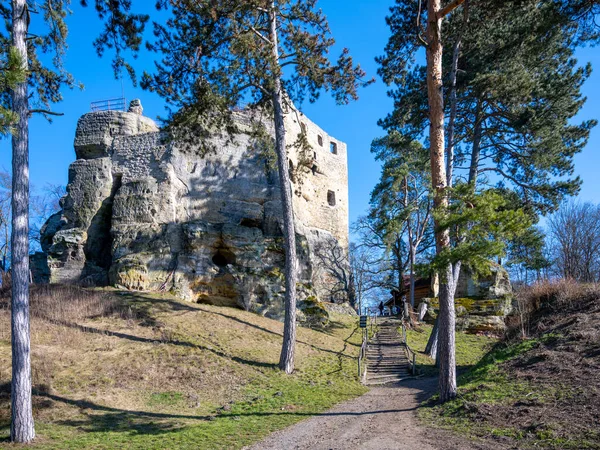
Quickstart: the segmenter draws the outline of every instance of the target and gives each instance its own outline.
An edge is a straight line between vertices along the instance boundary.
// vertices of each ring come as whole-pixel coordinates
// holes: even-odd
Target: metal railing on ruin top
[[[127,105],[126,99],[123,97],[119,97],[121,98],[116,98],[104,100],[99,101],[91,102],[90,107],[92,112],[103,111],[126,111]]]

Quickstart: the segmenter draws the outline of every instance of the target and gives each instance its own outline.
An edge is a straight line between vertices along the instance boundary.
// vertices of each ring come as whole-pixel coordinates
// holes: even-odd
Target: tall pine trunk
[[[434,194],[434,208],[440,212],[448,208],[446,169],[444,158],[445,154],[443,80],[442,64],[443,48],[441,37],[442,16],[440,18],[441,0],[429,0],[428,5],[428,19],[427,30],[428,44],[426,52],[427,62],[427,78],[430,128],[429,132],[432,186]],[[440,400],[444,402],[455,397],[457,392],[456,381],[455,352],[455,319],[453,291],[453,275],[452,264],[448,264],[444,272],[440,276],[438,331],[438,352]],[[438,254],[450,247],[450,237],[448,229],[440,229],[438,220],[435,220],[436,238],[436,246]]]
[[[455,145],[454,138],[455,124],[457,112],[457,82],[458,62],[460,54],[461,42],[459,38],[454,45],[450,81],[451,86],[450,95],[450,115],[447,134],[448,136],[447,140],[448,142],[446,168],[447,166],[446,180],[447,186],[451,187],[453,184],[454,158],[454,149]],[[438,336],[438,321],[436,321],[426,346],[425,353],[434,360],[437,358]]]
[[[29,114],[27,81],[16,86],[12,93],[12,107],[18,118],[15,132],[12,139],[12,239],[11,243],[12,299],[11,313],[12,341],[11,425],[10,430],[11,441],[19,443],[30,443],[35,437],[34,423],[32,414],[30,348],[29,300],[29,252],[28,231],[29,185],[28,122]],[[12,0],[12,42],[19,54],[25,70],[27,70],[28,59],[26,41],[29,16],[26,0]]]
[[[457,390],[456,379],[455,342],[455,316],[454,299],[455,287],[453,266],[450,262],[446,268],[444,276],[446,281],[440,284],[440,291],[439,296],[440,304],[438,328],[438,349],[437,362],[439,373],[439,379],[440,401],[445,402],[456,397]]]
[[[415,307],[415,271],[416,249],[415,247],[411,242],[410,247],[410,294],[409,292],[410,298],[410,304],[414,311]]]
[[[483,126],[482,119],[482,101],[478,99],[475,114],[474,135],[473,140],[468,182],[474,187],[476,187],[479,170],[480,155],[481,149],[482,130]]]
[[[455,136],[455,124],[457,112],[457,84],[458,62],[460,54],[461,44],[461,39],[459,38],[454,45],[451,71],[450,76],[451,91],[450,92],[450,114],[448,127],[447,158],[446,165],[447,163],[447,185],[452,187],[453,181],[454,160]]]
[[[283,100],[283,95],[278,63],[279,59],[277,29],[277,21],[275,5],[273,3],[270,15],[270,35],[273,52],[274,76],[274,89],[272,96],[274,115],[276,149],[280,186],[280,192],[283,208],[283,228],[285,251],[285,312],[283,341],[279,364],[280,369],[289,374],[294,371],[294,361],[296,334],[296,294],[297,272],[296,244],[291,186],[287,159],[286,140],[286,133],[284,121]]]

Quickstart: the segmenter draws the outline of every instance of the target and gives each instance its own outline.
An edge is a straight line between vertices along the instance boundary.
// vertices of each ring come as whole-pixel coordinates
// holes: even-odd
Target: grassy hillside
[[[504,443],[514,448],[585,449],[600,449],[600,286],[563,282],[536,286],[519,294],[524,319],[522,328],[519,322],[512,325],[507,339],[498,345],[476,366],[459,378],[459,397],[454,401],[437,406],[434,397],[427,407],[421,409],[421,416],[430,424],[447,428],[494,442]]]
[[[364,393],[365,389],[356,379],[356,354],[361,343],[356,318],[334,314],[330,328],[319,331],[302,328],[298,329],[297,370],[292,376],[283,375],[276,367],[281,344],[282,324],[244,311],[180,302],[170,297],[107,291],[87,291],[63,287],[48,288],[38,287],[32,292],[32,362],[35,394],[34,412],[38,437],[33,448],[107,448],[155,449],[163,448],[236,449],[253,442],[270,433],[323,410],[338,402]],[[7,444],[9,419],[10,341],[9,304],[0,298],[0,447]]]
[[[498,340],[494,338],[481,335],[475,335],[462,332],[456,332],[456,361],[459,372],[474,365],[480,361],[492,348]],[[424,352],[432,330],[433,326],[426,324],[422,324],[416,329],[411,329],[407,330],[407,342],[410,348],[416,352],[417,358],[417,363],[420,373],[426,376],[430,376],[437,375],[437,369],[435,366],[435,361],[427,356]]]

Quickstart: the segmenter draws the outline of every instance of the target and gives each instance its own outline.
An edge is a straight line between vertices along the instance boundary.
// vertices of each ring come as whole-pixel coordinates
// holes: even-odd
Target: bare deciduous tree
[[[314,251],[318,262],[320,262],[315,269],[321,272],[317,276],[321,278],[325,277],[329,281],[325,292],[319,292],[319,297],[329,299],[332,301],[349,301],[353,307],[354,305],[351,286],[352,285],[351,274],[347,250],[339,244],[338,240],[332,236],[326,236],[316,247]]]
[[[351,281],[351,294],[354,299],[355,306],[360,314],[363,314],[367,295],[377,287],[376,281],[371,272],[373,266],[373,262],[377,260],[377,257],[372,249],[368,247],[351,243],[349,250],[349,257]]]
[[[554,258],[555,269],[558,275],[564,278],[572,279],[582,282],[600,282],[600,206],[589,203],[581,203],[571,202],[562,206],[549,220],[549,232],[551,253]]]

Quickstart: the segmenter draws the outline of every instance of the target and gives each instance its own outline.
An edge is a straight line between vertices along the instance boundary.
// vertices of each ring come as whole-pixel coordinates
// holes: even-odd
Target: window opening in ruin
[[[316,176],[318,169],[316,165],[313,165],[311,169],[314,176],[315,174]]]
[[[317,158],[317,153],[315,152],[313,152],[313,156],[316,161]]]
[[[321,135],[318,135],[318,142],[319,146],[323,146],[323,139]]]
[[[291,160],[289,160],[289,173],[290,181],[295,184],[296,182],[295,177],[294,166]]]
[[[330,153],[335,154],[337,154],[338,153],[337,148],[337,144],[334,142],[330,142]]]
[[[240,223],[241,226],[252,228],[261,228],[262,226],[262,221],[259,219],[243,218]]]
[[[336,201],[335,194],[333,191],[328,191],[327,194],[327,201],[330,206],[334,206],[336,205]]]
[[[225,267],[230,264],[235,264],[236,262],[235,254],[226,248],[219,248],[215,254],[212,258],[212,262],[219,267]]]

